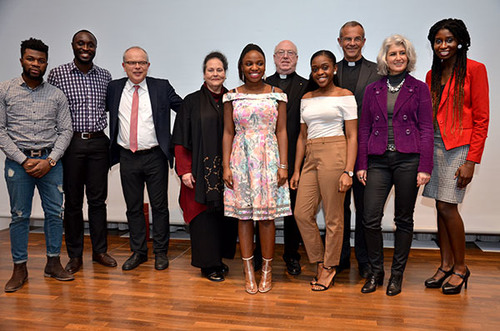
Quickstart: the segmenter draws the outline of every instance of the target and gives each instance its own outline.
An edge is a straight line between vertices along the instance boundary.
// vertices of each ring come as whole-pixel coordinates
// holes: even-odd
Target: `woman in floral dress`
[[[245,274],[245,290],[251,294],[270,291],[272,285],[271,264],[274,253],[275,237],[275,228],[274,219],[291,214],[288,188],[286,184],[288,167],[287,158],[286,114],[286,95],[280,89],[272,87],[263,81],[265,70],[265,57],[261,47],[250,43],[243,49],[238,64],[239,75],[244,84],[232,90],[224,96],[223,173],[224,182],[226,186],[224,194],[224,215],[239,219],[239,231],[240,245]],[[254,226],[253,221],[259,221],[259,230],[263,260],[261,281],[257,287],[253,267],[253,248]]]

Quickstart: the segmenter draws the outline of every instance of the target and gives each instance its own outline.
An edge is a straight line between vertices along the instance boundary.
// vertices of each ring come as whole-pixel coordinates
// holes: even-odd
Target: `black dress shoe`
[[[384,275],[378,275],[378,276],[371,274],[367,279],[364,285],[361,290],[362,293],[370,293],[375,291],[377,287],[378,286],[382,286],[383,284]]]
[[[286,264],[287,271],[290,275],[294,275],[295,276],[300,274],[301,272],[301,267],[298,259],[285,259],[284,260]]]
[[[76,258],[71,258],[65,267],[65,270],[71,274],[74,274],[80,270],[82,266],[82,257],[74,257]]]
[[[227,275],[229,271],[229,267],[226,264],[222,263],[222,266],[220,268],[220,272],[225,276]]]
[[[155,255],[155,269],[158,270],[162,270],[167,269],[169,265],[169,261],[167,256],[166,253],[159,253]]]
[[[387,288],[386,293],[389,296],[394,296],[400,293],[401,293],[403,276],[402,274],[391,274]]]
[[[104,266],[109,267],[115,267],[118,265],[117,264],[116,260],[107,253],[93,253],[92,260]]]
[[[224,276],[220,268],[202,268],[201,271],[203,276],[209,280],[215,282],[220,282],[225,280]]]
[[[132,270],[136,268],[141,264],[147,261],[148,259],[147,255],[143,255],[136,252],[134,252],[125,262],[122,266],[122,270],[129,271],[127,270]]]
[[[369,263],[359,263],[358,265],[358,269],[360,277],[364,278],[368,278],[369,277],[371,273],[371,269]]]

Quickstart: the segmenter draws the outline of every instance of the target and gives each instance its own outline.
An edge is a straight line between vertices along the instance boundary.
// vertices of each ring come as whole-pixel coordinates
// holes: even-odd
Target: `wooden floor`
[[[403,285],[403,293],[395,297],[385,296],[385,287],[371,294],[359,293],[364,280],[359,278],[356,268],[340,273],[333,288],[325,292],[312,292],[308,283],[314,274],[313,266],[307,263],[303,252],[303,273],[296,277],[288,276],[281,258],[282,246],[278,244],[273,272],[274,286],[270,293],[251,295],[245,293],[240,259],[226,261],[231,270],[225,282],[213,283],[201,277],[198,269],[190,266],[190,246],[188,241],[171,240],[169,253],[170,267],[164,271],[154,271],[154,257],[133,271],[123,272],[120,267],[129,255],[128,240],[115,235],[109,236],[109,252],[118,260],[119,268],[107,268],[91,262],[87,236],[83,270],[77,273],[75,282],[65,282],[44,278],[45,246],[43,235],[30,233],[29,281],[20,291],[8,294],[3,293],[3,286],[11,275],[12,266],[8,230],[0,231],[0,281],[2,289],[0,296],[0,330],[41,329],[101,329],[105,330],[162,329],[304,329],[367,330],[375,329],[392,330],[427,330],[431,329],[450,330],[464,329],[500,330],[500,254],[482,252],[476,248],[467,249],[468,264],[472,273],[468,290],[456,296],[445,296],[438,290],[424,289],[423,280],[433,273],[438,262],[438,251],[412,250]],[[386,250],[386,272],[392,255],[392,250]],[[62,262],[67,262],[64,246]]]

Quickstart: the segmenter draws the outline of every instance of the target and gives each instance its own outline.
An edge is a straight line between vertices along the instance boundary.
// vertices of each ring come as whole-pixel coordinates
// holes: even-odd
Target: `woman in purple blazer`
[[[364,200],[364,221],[365,235],[371,269],[371,274],[361,290],[362,293],[374,292],[378,286],[382,285],[384,277],[383,254],[383,242],[381,226],[384,206],[391,188],[395,186],[395,210],[394,221],[396,225],[393,263],[386,295],[393,296],[401,292],[403,274],[410,250],[413,234],[413,215],[418,189],[429,181],[433,165],[433,126],[431,96],[425,83],[416,79],[409,74],[415,67],[416,53],[410,41],[399,35],[394,35],[385,39],[377,57],[378,72],[383,78],[367,86],[364,97],[362,112],[359,125],[357,171],[358,179],[366,186]]]

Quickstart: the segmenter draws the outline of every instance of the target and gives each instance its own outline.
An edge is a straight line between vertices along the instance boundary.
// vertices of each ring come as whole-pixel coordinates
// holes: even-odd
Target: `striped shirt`
[[[29,88],[21,76],[7,81],[0,83],[0,147],[8,158],[20,163],[26,161],[26,156],[21,149],[37,150],[47,148],[52,148],[49,157],[56,161],[61,158],[72,137],[71,119],[66,97],[62,91],[46,82],[42,83],[34,89]]]
[[[106,96],[108,83],[111,81],[111,74],[107,70],[94,65],[90,71],[86,74],[80,71],[73,61],[60,66],[51,70],[47,79],[49,83],[61,89],[67,97],[72,119],[74,132],[95,132],[104,130],[107,126],[107,115],[105,109]]]

